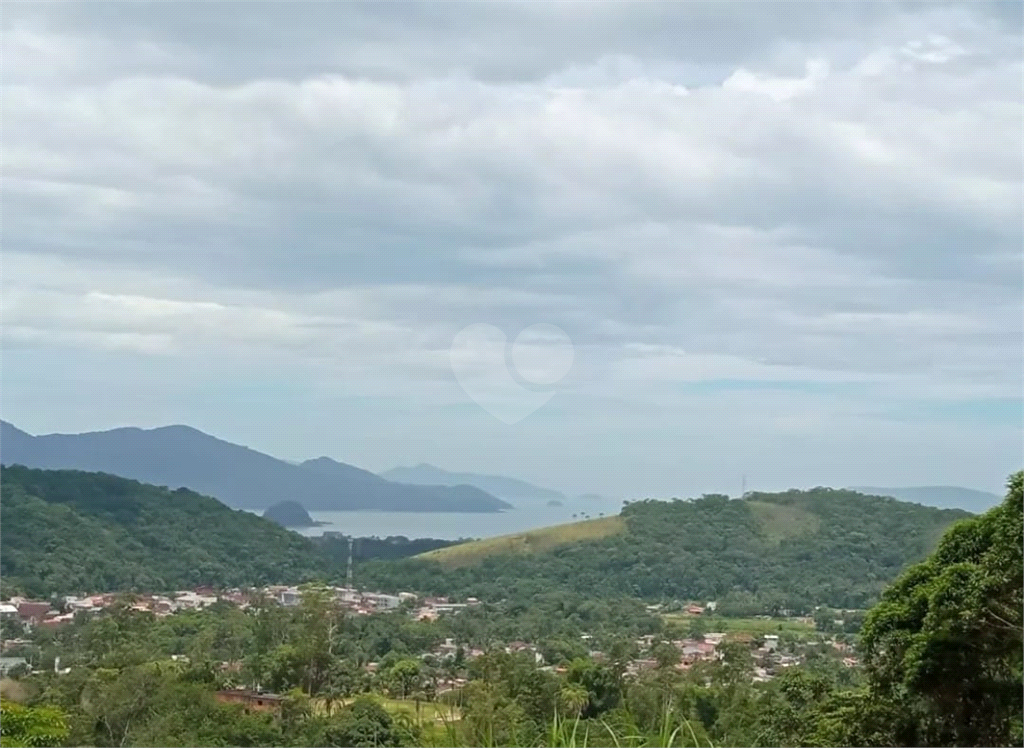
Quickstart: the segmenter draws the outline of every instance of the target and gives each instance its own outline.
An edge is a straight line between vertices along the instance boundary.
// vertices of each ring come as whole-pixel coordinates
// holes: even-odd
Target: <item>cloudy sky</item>
[[[424,461],[452,469],[508,473],[568,491],[657,496],[737,491],[743,473],[751,487],[954,483],[995,491],[1021,462],[1022,26],[1020,3],[677,3],[564,0],[559,2],[387,3],[6,3],[3,18],[2,416],[33,434],[183,423],[291,460],[326,455],[375,470]]]

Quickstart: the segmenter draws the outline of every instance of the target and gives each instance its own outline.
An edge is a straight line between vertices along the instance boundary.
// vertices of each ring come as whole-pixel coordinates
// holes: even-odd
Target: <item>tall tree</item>
[[[930,558],[911,568],[884,593],[882,600],[867,616],[861,634],[872,697],[899,704],[902,717],[892,728],[892,740],[899,745],[1020,745],[1022,735],[1022,593],[1024,586],[1022,554],[1024,471],[1010,477],[1005,501],[982,516],[960,522],[949,529]]]

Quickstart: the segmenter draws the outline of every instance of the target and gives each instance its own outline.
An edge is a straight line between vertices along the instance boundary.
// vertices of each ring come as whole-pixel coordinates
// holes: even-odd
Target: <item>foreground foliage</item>
[[[893,704],[900,715],[895,727],[895,738],[905,745],[1020,745],[1022,741],[1022,652],[1024,569],[1022,562],[1024,472],[1011,476],[1007,500],[982,516],[958,523],[944,536],[937,550],[924,562],[911,568],[887,590],[881,602],[867,617],[862,634],[873,696],[879,701]]]

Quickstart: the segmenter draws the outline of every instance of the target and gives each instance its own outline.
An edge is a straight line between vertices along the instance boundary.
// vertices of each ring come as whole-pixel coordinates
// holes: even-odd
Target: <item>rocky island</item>
[[[299,528],[321,526],[328,523],[314,521],[302,505],[294,501],[282,501],[266,509],[263,514],[264,518],[269,519],[287,528]]]

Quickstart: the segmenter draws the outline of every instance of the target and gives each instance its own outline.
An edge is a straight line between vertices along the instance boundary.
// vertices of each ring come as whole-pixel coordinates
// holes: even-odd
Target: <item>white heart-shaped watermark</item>
[[[574,349],[568,335],[558,327],[548,324],[533,325],[522,330],[510,347],[505,332],[493,325],[480,323],[467,326],[454,337],[450,352],[452,370],[461,387],[484,410],[508,425],[517,423],[536,411],[553,397],[557,390],[553,387],[567,375],[573,365]]]

